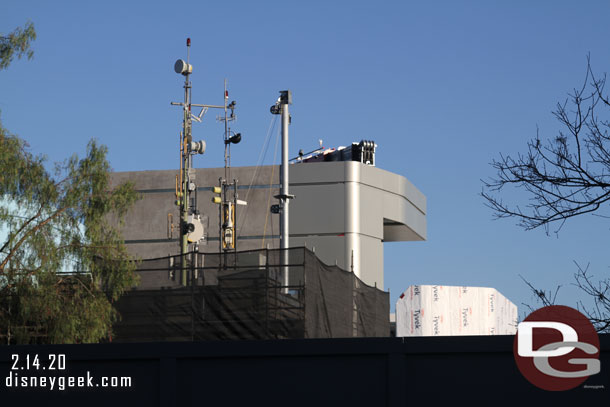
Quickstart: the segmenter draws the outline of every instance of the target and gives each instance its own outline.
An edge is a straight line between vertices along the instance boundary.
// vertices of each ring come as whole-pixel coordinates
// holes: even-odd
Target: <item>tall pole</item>
[[[283,263],[284,267],[283,278],[284,291],[288,294],[289,276],[289,270],[288,266],[289,262],[289,205],[290,201],[289,188],[289,126],[290,122],[289,103],[287,99],[282,105],[281,120],[282,118],[282,148],[281,180],[282,210],[280,216],[280,227],[281,231],[280,238],[280,247],[282,250]],[[291,96],[285,98],[291,100]],[[289,95],[291,91],[286,91]]]
[[[289,285],[288,271],[289,257],[288,253],[289,243],[289,200],[295,197],[289,193],[289,130],[290,120],[289,105],[292,104],[292,95],[290,90],[280,91],[280,97],[274,106],[270,107],[273,114],[281,114],[282,125],[281,129],[282,143],[282,158],[280,176],[280,194],[275,196],[280,200],[280,248],[282,252],[282,280],[285,287]],[[289,292],[286,287],[284,292]]]
[[[180,230],[181,284],[187,286],[187,255],[190,243],[197,245],[202,235],[188,236],[197,229],[201,231],[204,226],[201,224],[195,201],[191,205],[191,197],[196,193],[195,173],[192,167],[193,155],[204,154],[206,146],[205,141],[194,142],[192,136],[192,122],[193,118],[192,107],[201,107],[201,112],[194,119],[200,122],[208,108],[225,108],[221,106],[193,104],[191,98],[191,88],[190,75],[193,71],[189,61],[191,40],[187,37],[187,60],[177,60],[174,66],[175,72],[184,76],[184,101],[179,103],[171,101],[171,105],[182,106],[183,110],[183,126],[180,141],[180,170],[179,174],[180,182],[176,181],[176,203],[179,207],[180,215]]]
[[[189,183],[190,167],[190,155],[189,150],[192,139],[191,98],[191,89],[190,76],[191,70],[187,68],[185,73],[184,96],[184,103],[183,110],[184,114],[183,121],[183,130],[182,167],[183,171],[182,178],[182,185],[181,220],[181,229],[185,228],[188,224],[188,220],[190,199]],[[188,249],[188,237],[184,230],[181,230],[181,281],[183,286],[187,286],[187,269],[186,264]],[[187,67],[189,66],[190,52],[190,37],[187,41]]]
[[[227,80],[225,78],[224,83],[224,128],[224,159],[225,169],[224,167],[225,173],[224,178],[227,183],[229,178],[228,171],[228,153],[229,145],[228,140],[230,136],[229,133],[227,116],[228,110],[227,102],[228,102]]]
[[[281,186],[280,196],[281,195],[282,210],[280,216],[280,227],[281,231],[280,236],[280,249],[289,249],[289,182],[289,124],[290,118],[289,109],[289,105],[286,103],[281,105],[281,118],[282,122],[281,133],[281,147],[282,151],[281,174],[280,182]]]

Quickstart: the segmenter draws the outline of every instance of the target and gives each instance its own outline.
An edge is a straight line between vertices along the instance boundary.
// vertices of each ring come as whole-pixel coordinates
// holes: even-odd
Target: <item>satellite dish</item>
[[[187,240],[191,243],[195,243],[200,241],[204,239],[204,234],[205,230],[200,218],[197,216],[190,215],[189,220],[189,224],[188,222],[189,231],[187,234]]]
[[[193,69],[192,65],[188,64],[188,63],[181,59],[180,59],[175,62],[174,69],[176,73],[186,75],[192,73],[192,69]]]
[[[192,153],[203,154],[205,154],[204,153],[206,149],[206,141],[202,140],[198,142],[191,142],[190,145],[190,150]]]

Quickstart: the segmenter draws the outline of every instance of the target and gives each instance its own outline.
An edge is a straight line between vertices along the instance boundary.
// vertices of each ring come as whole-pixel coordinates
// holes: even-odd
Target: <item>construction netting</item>
[[[277,339],[389,336],[389,293],[365,284],[352,273],[333,266],[324,265],[308,248],[297,248],[218,253],[190,253],[185,256],[175,256],[141,261],[138,270],[140,284],[120,299],[116,305],[122,319],[114,327],[114,341],[129,342],[155,341]]]

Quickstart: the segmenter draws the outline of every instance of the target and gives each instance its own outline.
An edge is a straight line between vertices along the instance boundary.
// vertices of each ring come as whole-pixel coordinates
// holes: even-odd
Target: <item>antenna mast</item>
[[[192,165],[192,156],[198,154],[204,154],[206,147],[205,141],[194,142],[192,138],[192,120],[201,121],[208,108],[224,108],[224,106],[193,104],[191,100],[191,85],[190,78],[193,68],[190,62],[190,49],[191,41],[188,37],[186,41],[187,51],[187,60],[178,59],[174,66],[175,72],[184,76],[184,103],[171,102],[171,105],[183,107],[183,127],[180,136],[180,171],[176,178],[176,204],[180,209],[180,243],[181,265],[181,284],[187,286],[187,254],[189,250],[189,244],[193,244],[195,250],[199,250],[199,243],[205,239],[205,232],[200,213],[197,209],[197,198],[196,173]],[[192,112],[192,107],[202,108],[196,117]]]
[[[232,131],[229,123],[236,120],[235,112],[236,102],[232,101],[228,103],[227,79],[224,80],[224,116],[217,117],[217,120],[224,122],[224,179],[219,179],[219,188],[214,190],[220,194],[219,199],[213,199],[213,202],[220,204],[219,213],[219,251],[225,253],[231,250],[237,251],[237,238],[236,211],[237,205],[246,205],[246,202],[238,199],[237,186],[238,181],[234,178],[231,182],[231,165],[230,158],[231,144],[238,144],[241,140],[241,133],[236,133]]]
[[[200,213],[197,208],[197,187],[195,183],[196,172],[192,165],[192,156],[196,154],[204,154],[206,147],[206,141],[192,142],[192,121],[201,122],[207,110],[211,108],[224,110],[224,117],[218,119],[224,121],[225,125],[224,143],[225,147],[225,178],[219,180],[219,187],[213,187],[214,196],[211,201],[220,205],[220,218],[219,237],[221,250],[236,249],[236,234],[235,211],[236,205],[247,203],[237,199],[237,180],[229,184],[227,180],[230,175],[230,144],[238,144],[241,140],[241,134],[232,132],[228,123],[236,119],[234,111],[236,104],[235,100],[228,104],[228,93],[225,79],[224,102],[223,106],[217,105],[194,104],[191,100],[191,85],[190,78],[193,68],[190,64],[190,38],[187,38],[187,61],[179,59],[175,64],[174,71],[185,76],[184,89],[184,103],[171,102],[171,105],[183,106],[183,127],[180,137],[180,171],[176,178],[176,203],[180,209],[180,242],[181,264],[181,284],[187,286],[187,254],[191,244],[195,251],[199,251],[199,243],[205,240],[205,232]],[[192,111],[193,107],[201,109],[196,116]],[[232,186],[233,190],[232,199],[229,199],[229,190]]]

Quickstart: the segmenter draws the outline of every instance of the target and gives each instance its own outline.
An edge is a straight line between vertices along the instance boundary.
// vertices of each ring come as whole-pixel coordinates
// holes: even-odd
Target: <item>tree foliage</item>
[[[595,77],[588,57],[584,85],[573,90],[563,103],[558,103],[553,113],[563,128],[552,140],[542,141],[538,135],[527,144],[527,152],[516,156],[502,155],[491,163],[496,172],[496,177],[485,181],[482,194],[487,206],[492,209],[496,218],[517,218],[519,226],[527,230],[543,227],[548,234],[551,225],[556,225],[554,231],[558,233],[568,219],[588,213],[604,216],[599,210],[607,209],[610,202],[610,98],[605,90],[606,75]],[[595,283],[587,269],[578,265],[575,275],[576,285],[594,300],[593,308],[588,308],[578,304],[600,331],[610,331],[610,278]],[[505,202],[498,196],[511,187],[524,190],[530,201],[523,207]],[[530,286],[544,305],[549,305],[550,294]]]
[[[135,284],[134,263],[130,258],[115,225],[116,220],[121,218],[137,197],[132,185],[127,183],[111,189],[109,183],[109,167],[106,157],[106,148],[92,141],[88,145],[86,157],[79,159],[75,156],[56,166],[55,174],[51,175],[45,168],[43,158],[29,153],[24,142],[0,128],[0,193],[4,198],[0,211],[0,220],[7,233],[1,248],[0,263],[0,330],[8,342],[17,343],[42,342],[58,343],[75,342],[94,342],[109,336],[112,323],[117,317],[112,305],[126,289]]]
[[[92,140],[88,145],[86,156],[80,159],[75,155],[61,163],[57,163],[53,171],[48,170],[44,157],[30,153],[26,142],[4,129],[0,122],[0,343],[70,343],[95,342],[110,336],[112,323],[118,316],[112,305],[125,290],[136,283],[135,264],[129,256],[117,228],[122,225],[121,218],[137,198],[132,184],[127,183],[111,188],[109,182],[110,168],[106,158],[107,148]],[[6,67],[13,56],[28,52],[30,39],[35,38],[34,27],[30,25],[2,39],[2,67]]]
[[[6,69],[15,57],[19,59],[25,55],[30,60],[33,56],[33,50],[30,49],[31,42],[36,39],[36,33],[32,22],[28,22],[23,28],[18,28],[6,35],[0,35],[0,70]]]

